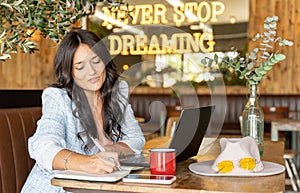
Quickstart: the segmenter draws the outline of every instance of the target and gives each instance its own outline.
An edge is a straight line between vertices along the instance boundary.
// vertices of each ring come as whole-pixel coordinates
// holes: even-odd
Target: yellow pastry
[[[219,162],[217,166],[218,166],[218,172],[221,173],[227,173],[232,171],[233,169],[233,162],[229,160],[225,160],[220,162]]]
[[[239,163],[241,168],[245,169],[246,170],[253,170],[255,168],[256,164],[256,162],[254,158],[249,157],[247,158],[242,158]]]

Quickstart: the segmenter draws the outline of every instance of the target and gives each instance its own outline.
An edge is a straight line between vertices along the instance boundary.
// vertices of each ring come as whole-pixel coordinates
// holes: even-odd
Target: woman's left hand
[[[133,150],[126,144],[121,142],[116,143],[111,145],[106,145],[105,147],[106,151],[111,152],[117,152],[120,156],[123,155],[130,155],[134,154]]]

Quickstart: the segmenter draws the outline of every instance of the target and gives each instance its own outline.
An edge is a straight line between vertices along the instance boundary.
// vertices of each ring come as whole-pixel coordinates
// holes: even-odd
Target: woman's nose
[[[90,63],[89,63],[88,67],[89,65],[89,69],[87,70],[89,70],[89,74],[92,75],[96,74],[97,70],[97,67]],[[98,70],[99,70],[99,69],[98,68]]]

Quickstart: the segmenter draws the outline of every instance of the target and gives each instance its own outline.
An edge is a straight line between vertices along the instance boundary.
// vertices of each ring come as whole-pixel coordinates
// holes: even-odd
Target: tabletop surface
[[[300,120],[286,119],[286,118],[284,119],[276,119],[272,120],[271,125],[271,140],[274,141],[278,141],[279,138],[278,133],[280,131],[300,131]]]
[[[271,125],[272,123],[272,127],[280,127],[283,128],[279,130],[298,130],[299,132],[300,128],[300,120],[298,120],[283,118],[285,119],[276,119],[272,120]],[[293,129],[290,129],[291,128]]]
[[[177,164],[176,181],[170,185],[159,185],[135,183],[127,183],[120,181],[116,183],[91,182],[87,181],[82,181],[63,179],[52,179],[51,184],[64,187],[67,190],[75,192],[102,192],[98,190],[129,192],[158,192],[167,193],[182,192],[186,193],[191,192],[213,192],[284,192],[285,184],[285,176],[284,172],[276,175],[256,177],[226,177],[222,176],[214,177],[198,175],[189,171],[188,165],[197,161],[200,162],[208,160],[212,160],[216,158],[220,151],[219,139],[215,140],[204,140],[203,144],[206,148],[202,149],[197,156]],[[284,165],[283,153],[284,151],[284,141],[273,142],[268,140],[265,142],[264,155],[262,156],[262,160],[278,163]],[[145,151],[154,147],[167,147],[171,137],[159,137],[148,141],[145,145],[144,150]],[[139,173],[149,173],[149,170],[144,170]]]

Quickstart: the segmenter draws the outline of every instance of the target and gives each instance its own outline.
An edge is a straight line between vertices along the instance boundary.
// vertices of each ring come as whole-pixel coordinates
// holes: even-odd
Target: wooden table
[[[299,155],[297,152],[299,151],[297,134],[294,132],[299,132],[300,130],[300,121],[298,120],[286,119],[276,119],[271,121],[271,140],[274,141],[278,141],[279,131],[289,132],[293,132],[291,142],[292,140],[291,149],[286,149],[286,154],[285,152],[284,157],[286,161],[286,170],[288,175],[291,182],[292,187],[295,192],[299,191],[300,187],[299,180],[299,175],[297,169],[297,165],[299,165],[300,159],[299,160]]]
[[[160,132],[143,132],[143,134],[145,138],[146,141],[148,141],[154,138],[156,138],[160,136]]]
[[[177,168],[176,181],[170,185],[158,185],[135,183],[127,183],[120,181],[116,183],[110,183],[94,182],[58,179],[52,179],[51,184],[64,187],[66,190],[74,192],[94,192],[109,191],[132,192],[150,192],[171,193],[175,193],[179,192],[186,193],[213,192],[284,192],[285,184],[285,173],[270,176],[258,177],[211,177],[198,175],[189,171],[188,165],[196,161],[202,161],[214,159],[219,154],[220,150],[218,139],[211,147],[209,151],[203,155],[198,155],[188,160],[177,164]],[[284,149],[284,143],[281,141],[277,142],[265,141],[265,146],[264,153],[262,160],[275,162],[284,165],[283,155]],[[146,142],[144,149],[146,151],[153,147],[167,147],[171,137],[159,137]],[[149,170],[143,170],[142,173],[149,173]]]
[[[278,132],[281,131],[300,131],[300,120],[286,119],[276,119],[271,122],[271,140],[274,141],[278,141]]]
[[[274,141],[278,141],[279,139],[279,131],[296,132],[300,132],[300,120],[286,119],[276,119],[271,122],[271,140]],[[296,133],[292,133],[292,137],[291,142],[292,140],[291,149],[292,149],[298,152],[298,141]],[[298,159],[300,158],[297,158],[297,163],[299,162]]]

